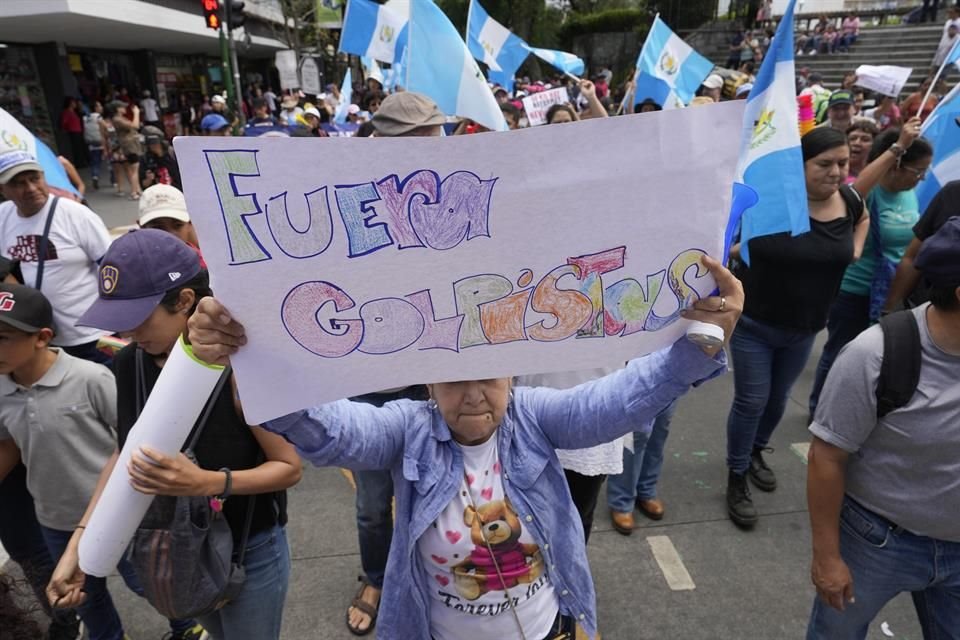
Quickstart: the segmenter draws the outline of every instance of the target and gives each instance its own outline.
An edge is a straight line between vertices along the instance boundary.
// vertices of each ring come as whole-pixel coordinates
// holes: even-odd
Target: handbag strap
[[[191,454],[199,440],[218,399],[232,372],[232,368],[228,366],[223,371],[205,406],[204,410],[193,430],[184,453]],[[139,416],[147,398],[143,350],[138,347],[135,354],[136,366],[136,390],[135,398],[137,418]],[[246,551],[253,518],[257,495],[249,495],[245,517],[245,521],[240,542],[240,551],[238,557],[238,563],[241,567],[245,559]],[[264,454],[261,447],[255,467],[260,466],[264,460]]]
[[[38,257],[36,271],[36,276],[34,288],[39,291],[42,285],[44,269],[47,253],[49,246],[49,236],[53,219],[60,197],[54,196],[46,217],[44,229],[40,241],[38,251]]]

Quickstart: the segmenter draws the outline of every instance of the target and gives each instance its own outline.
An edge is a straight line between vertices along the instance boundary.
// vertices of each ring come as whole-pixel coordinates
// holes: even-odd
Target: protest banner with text
[[[713,291],[714,283],[700,263],[702,254],[721,255],[741,128],[743,103],[612,118],[508,132],[441,138],[351,138],[306,139],[189,137],[175,139],[188,204],[217,296],[245,327],[249,343],[232,358],[247,419],[254,423],[327,401],[410,384],[495,377],[613,365],[666,346],[683,335],[688,323],[679,317],[680,308]]]
[[[540,92],[524,97],[522,101],[530,126],[538,126],[547,123],[546,116],[549,109],[555,104],[563,104],[569,102],[569,96],[566,89],[561,87]]]

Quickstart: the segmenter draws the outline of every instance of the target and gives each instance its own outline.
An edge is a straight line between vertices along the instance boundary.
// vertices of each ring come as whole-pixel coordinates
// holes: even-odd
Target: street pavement
[[[777,451],[768,457],[780,485],[775,493],[753,492],[762,519],[753,531],[741,531],[728,520],[725,508],[725,423],[732,396],[732,375],[727,375],[691,391],[679,404],[667,444],[659,494],[666,504],[666,517],[655,523],[637,514],[638,528],[627,538],[612,529],[602,493],[588,550],[597,593],[600,630],[604,640],[666,639],[693,640],[771,640],[803,638],[814,593],[809,576],[810,540],[805,495],[806,399],[823,336],[794,391],[788,410],[771,443]],[[360,565],[356,535],[353,486],[341,470],[306,468],[301,484],[290,491],[288,531],[293,565],[282,636],[286,640],[316,639],[343,640],[353,637],[344,626],[344,613],[356,590]],[[159,639],[166,631],[164,620],[124,587],[119,577],[110,578],[110,587],[132,640]],[[882,611],[868,633],[870,639],[920,640],[921,634],[909,596],[900,596]],[[90,194],[91,205],[111,227],[130,224],[136,218],[136,203],[111,197],[108,190]]]

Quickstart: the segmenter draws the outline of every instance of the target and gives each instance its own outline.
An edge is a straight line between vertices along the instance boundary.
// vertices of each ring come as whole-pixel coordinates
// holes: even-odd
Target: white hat
[[[18,174],[27,171],[36,171],[43,172],[43,169],[35,157],[28,153],[17,149],[10,149],[0,153],[0,185],[5,185]]]
[[[212,96],[211,101],[213,103],[221,103],[225,104],[226,102],[225,98],[222,95],[216,94]]]
[[[724,84],[724,80],[720,75],[716,74],[710,74],[702,84],[709,89],[713,89],[713,90],[722,88]]]
[[[348,113],[352,115],[356,115],[360,112],[360,108],[358,105],[354,104],[350,104],[348,107]]]
[[[321,118],[319,111],[314,107],[310,107],[306,109],[305,108],[302,115],[305,116],[312,115],[319,119]]]
[[[181,191],[172,186],[164,184],[157,184],[149,187],[143,191],[139,203],[139,216],[138,223],[141,227],[156,219],[163,218],[171,218],[183,222],[190,222],[190,217],[188,213],[184,196]]]

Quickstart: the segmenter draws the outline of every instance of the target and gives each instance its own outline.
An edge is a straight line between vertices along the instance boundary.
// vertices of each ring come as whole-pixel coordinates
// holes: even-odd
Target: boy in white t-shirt
[[[23,151],[11,150],[0,154],[0,193],[8,200],[0,205],[0,256],[19,261],[25,285],[42,290],[53,306],[58,332],[54,344],[75,356],[106,364],[110,359],[96,348],[103,331],[75,326],[75,322],[98,296],[98,264],[110,243],[110,236],[102,220],[89,208],[68,198],[54,198],[51,194],[41,167],[34,157]],[[50,226],[44,241],[44,231]]]

